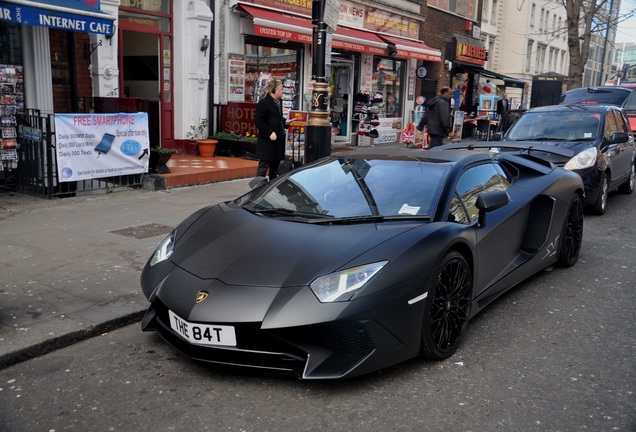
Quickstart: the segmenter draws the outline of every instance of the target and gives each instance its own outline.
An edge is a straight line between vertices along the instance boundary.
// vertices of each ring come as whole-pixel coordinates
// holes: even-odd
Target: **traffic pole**
[[[312,33],[312,48],[313,53],[312,66],[312,79],[314,83],[307,124],[305,147],[305,163],[311,162],[331,154],[331,127],[328,120],[329,112],[329,86],[326,73],[327,25],[324,21],[325,0],[313,0],[312,5],[312,23],[316,24]]]

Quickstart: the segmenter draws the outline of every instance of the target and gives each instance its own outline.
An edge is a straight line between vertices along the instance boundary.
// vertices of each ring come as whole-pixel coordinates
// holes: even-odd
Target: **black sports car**
[[[140,285],[151,304],[142,322],[143,331],[157,330],[165,340],[190,358],[218,363],[293,372],[306,379],[332,379],[361,375],[419,355],[432,360],[446,359],[456,351],[470,318],[507,290],[533,274],[557,263],[570,267],[577,262],[583,234],[582,185],[581,177],[534,156],[461,149],[448,150],[368,149],[324,158],[254,189],[236,200],[207,207],[186,218],[159,246],[143,270]]]
[[[526,148],[537,143],[554,147],[551,151],[542,153],[536,150],[533,153],[569,170],[576,172],[583,178],[586,196],[584,203],[596,214],[604,214],[606,210],[608,195],[611,190],[618,188],[621,192],[629,194],[633,192],[636,179],[636,148],[633,141],[631,128],[619,107],[600,105],[559,105],[535,108],[528,110],[514,123],[505,135],[504,141],[520,143]]]

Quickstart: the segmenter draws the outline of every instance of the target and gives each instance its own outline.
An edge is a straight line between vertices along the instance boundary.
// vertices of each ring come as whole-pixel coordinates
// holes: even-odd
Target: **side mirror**
[[[495,132],[491,137],[491,141],[502,141],[503,139],[503,132]]]
[[[629,140],[629,135],[625,132],[614,131],[609,141],[610,144],[624,142],[628,142]]]
[[[251,189],[255,189],[267,183],[268,179],[262,176],[258,176],[254,178],[247,184],[249,185]]]
[[[479,226],[485,226],[487,213],[498,209],[506,205],[510,202],[510,198],[506,191],[499,190],[499,191],[486,192],[479,195],[476,201],[476,206],[479,210],[479,218],[478,222]]]

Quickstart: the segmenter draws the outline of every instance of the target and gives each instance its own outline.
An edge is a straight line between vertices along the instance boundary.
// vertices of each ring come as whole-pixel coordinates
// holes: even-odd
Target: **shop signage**
[[[362,4],[341,0],[340,3],[337,24],[377,32],[381,32],[398,36],[417,39],[419,36],[419,31],[420,21],[385,10],[366,6]],[[312,2],[308,0],[254,0],[249,2],[258,6],[272,7],[279,10],[290,12],[311,18],[312,12],[311,8]]]
[[[330,28],[334,31],[337,29],[339,17],[339,0],[325,0],[325,6],[323,18],[324,23]]]
[[[457,40],[456,43],[456,60],[464,61],[465,62],[484,66],[488,57],[488,51],[483,47],[464,42]]]
[[[117,114],[55,114],[56,154],[59,182],[66,182],[141,173],[147,172],[149,155],[149,130],[147,113]]]
[[[167,13],[170,11],[169,4],[169,0],[121,0],[120,6],[128,8],[137,9],[154,12],[162,12]]]
[[[149,15],[144,15],[128,12],[121,10],[119,16],[118,24],[121,28],[126,30],[155,32],[161,30],[161,23],[166,22],[166,18],[157,17]]]
[[[229,93],[228,100],[231,102],[243,102],[245,99],[245,89],[246,65],[245,56],[241,54],[234,54],[228,54],[229,70],[228,79],[229,77]]]
[[[220,131],[229,132],[233,131],[236,134],[241,134],[245,136],[248,132],[250,135],[254,135],[258,132],[254,123],[254,112],[256,105],[253,103],[244,103],[228,102],[228,104],[221,107],[221,118]]]
[[[48,9],[47,7],[55,6],[54,2],[42,3],[42,7],[37,7],[0,1],[0,20],[7,21],[18,24],[25,24],[78,32],[101,34],[112,36],[115,29],[113,22],[114,18],[105,13],[92,11],[90,7],[84,6],[81,1],[76,1],[77,5],[83,7],[84,11],[80,8],[74,9],[68,8]],[[42,2],[33,2],[30,4],[36,4]]]

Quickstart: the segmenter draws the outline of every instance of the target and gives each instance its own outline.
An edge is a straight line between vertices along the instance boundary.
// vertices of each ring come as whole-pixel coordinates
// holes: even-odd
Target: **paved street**
[[[0,430],[10,432],[64,430],[99,431],[194,431],[417,431],[636,431],[636,353],[634,309],[636,302],[636,231],[632,220],[636,210],[636,195],[611,194],[606,216],[586,218],[581,261],[575,267],[542,272],[500,299],[471,322],[465,342],[454,357],[438,363],[415,360],[357,379],[341,382],[303,382],[292,378],[199,364],[182,357],[154,334],[142,333],[137,322],[110,332],[107,327],[135,320],[147,304],[139,289],[139,271],[162,236],[140,239],[111,232],[152,223],[171,227],[200,206],[236,196],[249,189],[246,180],[158,192],[135,191],[57,202],[52,206],[15,208],[0,214],[0,263],[3,273],[0,295],[0,346],[6,362],[38,346],[85,340],[0,370]]]

